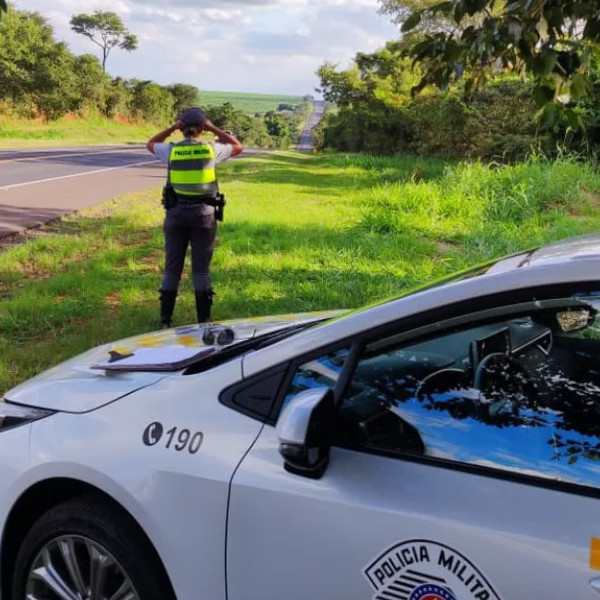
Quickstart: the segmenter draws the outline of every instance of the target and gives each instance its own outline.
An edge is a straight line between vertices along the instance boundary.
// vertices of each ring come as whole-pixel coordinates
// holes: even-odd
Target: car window
[[[505,470],[591,486],[600,487],[600,340],[596,315],[599,300],[594,298],[563,310],[554,308],[450,330],[419,342],[382,349],[381,340],[367,347],[359,361],[338,409],[339,444],[353,448],[423,456]]]
[[[295,396],[301,392],[311,388],[324,387],[334,389],[347,357],[349,353],[349,348],[345,347],[325,354],[308,361],[296,368],[284,401],[284,406]]]

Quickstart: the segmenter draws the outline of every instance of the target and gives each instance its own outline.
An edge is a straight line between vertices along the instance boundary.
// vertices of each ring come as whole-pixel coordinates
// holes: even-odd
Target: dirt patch
[[[51,235],[54,231],[51,231],[51,226],[46,225],[36,228],[34,228],[0,237],[0,252],[8,250],[24,243],[30,241],[39,237]]]
[[[584,185],[581,189],[581,192],[583,197],[591,207],[596,209],[600,209],[600,193],[596,191],[587,189]]]
[[[136,261],[144,266],[143,272],[152,273],[162,273],[162,264],[164,261],[164,252],[160,251],[154,251],[147,255],[140,257],[136,258]]]
[[[436,248],[438,252],[445,253],[454,253],[460,251],[463,245],[456,243],[444,241],[436,242]]]
[[[135,123],[129,118],[124,115],[120,114],[118,114],[114,117],[114,121],[124,124],[129,125],[134,125]]]
[[[110,292],[105,298],[105,303],[108,309],[111,318],[116,318],[120,312],[121,308],[121,296],[120,292]]]

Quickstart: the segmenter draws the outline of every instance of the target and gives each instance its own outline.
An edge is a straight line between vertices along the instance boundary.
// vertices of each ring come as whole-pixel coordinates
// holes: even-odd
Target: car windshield
[[[453,283],[470,279],[491,273],[498,273],[515,269],[527,262],[527,260],[536,249],[518,253],[487,262],[453,274],[411,287],[399,294],[360,308],[356,312],[382,305],[424,291]]]

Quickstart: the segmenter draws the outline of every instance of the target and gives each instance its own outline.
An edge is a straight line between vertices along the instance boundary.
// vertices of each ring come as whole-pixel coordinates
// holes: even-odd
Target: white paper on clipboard
[[[171,346],[156,348],[137,348],[134,353],[124,358],[118,358],[117,360],[109,359],[92,366],[91,368],[96,369],[118,371],[147,370],[177,370],[185,367],[191,364],[204,355],[211,354],[216,351],[214,347],[191,348],[185,347],[172,347]]]

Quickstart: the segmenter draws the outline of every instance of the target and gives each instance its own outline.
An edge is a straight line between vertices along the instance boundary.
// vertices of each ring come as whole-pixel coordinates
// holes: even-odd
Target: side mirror
[[[328,388],[314,388],[302,392],[295,396],[284,410],[277,424],[277,432],[279,440],[279,451],[284,459],[284,468],[291,473],[311,478],[318,479],[323,475],[329,462],[330,444],[334,413],[334,402],[333,391]]]

